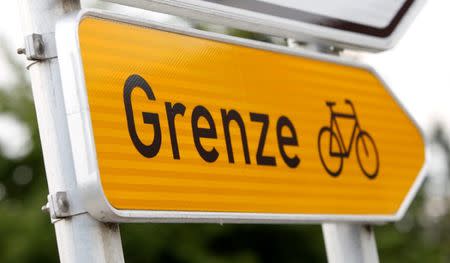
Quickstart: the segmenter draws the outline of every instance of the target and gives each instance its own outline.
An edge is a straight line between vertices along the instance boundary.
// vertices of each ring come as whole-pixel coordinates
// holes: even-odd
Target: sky
[[[442,121],[450,130],[450,29],[450,17],[448,13],[450,9],[450,0],[429,0],[410,28],[394,49],[383,53],[368,55],[364,59],[369,65],[373,66],[390,85],[396,95],[425,131],[436,121]]]
[[[433,124],[438,121],[444,124],[450,131],[450,107],[449,103],[450,95],[450,31],[448,27],[450,23],[450,17],[447,13],[450,9],[450,0],[428,0],[428,2],[395,48],[389,51],[374,54],[364,53],[359,56],[363,61],[376,69],[391,88],[393,92],[399,100],[411,114],[425,132],[429,131]],[[17,48],[22,46],[23,39],[17,1],[0,1],[0,36],[7,44],[7,52],[14,52]],[[0,116],[0,143],[9,150],[13,156],[23,154],[23,148],[27,140],[27,131],[10,116]],[[146,16],[159,21],[168,21],[172,23],[183,24],[169,16],[131,8],[124,8],[118,5],[112,4],[103,6],[116,11],[135,16]],[[11,71],[0,53],[0,84],[6,84],[1,86],[5,86],[12,81]],[[92,7],[98,3],[94,0],[82,0],[82,7]],[[24,66],[26,62],[23,56],[16,56]]]

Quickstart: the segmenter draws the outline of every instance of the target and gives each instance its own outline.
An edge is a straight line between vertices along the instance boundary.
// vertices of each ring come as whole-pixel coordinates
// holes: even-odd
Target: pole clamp
[[[48,212],[50,215],[52,223],[54,223],[59,220],[81,214],[86,213],[84,209],[79,208],[71,203],[69,198],[67,192],[57,192],[53,194],[49,194],[47,197],[48,202],[42,208],[42,210]]]
[[[339,56],[344,50],[345,49],[336,46],[327,44],[319,43],[306,42],[302,41],[296,41],[298,40],[288,38],[286,41],[287,41],[287,43],[288,47],[295,48],[300,48],[316,52],[323,53],[330,55],[334,55]]]
[[[39,61],[51,59],[57,57],[56,45],[55,38],[55,32],[50,32],[52,33],[38,34],[34,33],[30,35],[25,36],[25,48],[19,48],[17,51],[18,54],[24,54],[28,60],[33,61]]]

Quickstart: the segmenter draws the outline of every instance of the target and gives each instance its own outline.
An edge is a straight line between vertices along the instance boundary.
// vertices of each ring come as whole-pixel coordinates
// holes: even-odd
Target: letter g
[[[155,100],[155,97],[151,88],[149,85],[141,76],[135,74],[128,77],[125,83],[123,96],[128,128],[129,133],[132,141],[137,150],[144,156],[148,158],[155,157],[158,153],[160,149],[161,145],[161,131],[159,119],[158,114],[146,112],[142,112],[143,121],[145,124],[149,124],[153,125],[154,131],[154,135],[153,142],[149,145],[144,144],[139,138],[136,129],[131,100],[131,96],[132,92],[135,88],[139,88],[143,90],[149,100]]]

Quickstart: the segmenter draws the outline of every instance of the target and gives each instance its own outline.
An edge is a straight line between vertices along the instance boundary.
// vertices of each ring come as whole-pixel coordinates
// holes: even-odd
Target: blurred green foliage
[[[326,262],[326,256],[320,226],[316,225],[225,225],[189,224],[123,224],[121,229],[125,258],[127,262],[206,262],[211,263],[234,262],[250,263],[265,262]],[[11,116],[29,130],[30,139],[26,137],[28,149],[23,156],[11,158],[4,148],[0,148],[0,263],[17,262],[58,262],[58,257],[54,230],[47,215],[39,209],[46,201],[47,187],[35,112],[30,88],[24,67],[17,64],[10,53],[5,55],[15,75],[15,81],[7,87],[0,87],[0,116]],[[404,220],[396,224],[389,224],[377,227],[376,231],[381,262],[450,262],[450,218],[448,214],[437,222],[423,224],[423,196],[419,195]],[[234,31],[228,33],[270,42],[269,38],[251,33]],[[433,138],[449,150],[449,144],[440,133],[434,133]],[[21,181],[16,178],[25,172],[31,180]],[[430,233],[435,236],[439,237],[430,238]],[[448,161],[450,153],[446,152]]]
[[[19,66],[11,56],[6,53],[7,62],[14,73],[13,82],[9,87],[0,87],[0,115],[11,117],[26,128],[29,132],[29,138],[23,138],[26,140],[27,150],[23,156],[13,158],[7,154],[8,149],[4,148],[3,144],[0,144],[0,230],[0,262],[52,262],[56,261],[57,252],[54,232],[47,215],[40,211],[40,207],[45,203],[47,190],[45,175],[36,117],[30,86],[26,79],[26,72],[23,66]],[[7,130],[11,128],[2,124],[1,128]],[[17,180],[22,176],[27,176],[27,180]],[[0,47],[2,51],[6,50]]]
[[[326,262],[321,232],[319,226],[290,226],[238,225],[227,225],[183,224],[168,225],[156,224],[139,225],[122,225],[121,230],[125,256],[128,262],[207,262],[215,263],[236,262],[254,263],[259,262]]]

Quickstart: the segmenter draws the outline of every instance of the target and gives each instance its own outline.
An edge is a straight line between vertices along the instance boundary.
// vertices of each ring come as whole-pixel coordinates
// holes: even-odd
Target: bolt
[[[57,193],[57,198],[56,202],[59,210],[64,213],[67,213],[69,210],[69,204],[67,200],[67,196],[65,194],[61,194]]]
[[[49,210],[49,205],[47,202],[45,205],[41,207],[41,209],[43,212],[47,212],[48,213],[50,209]]]
[[[24,48],[18,48],[17,50],[17,54],[21,55],[19,54],[25,54],[26,53],[26,49]]]
[[[42,55],[43,55],[44,51],[44,45],[43,41],[41,37],[35,37],[33,40],[33,42],[34,48],[37,53],[37,54]]]
[[[342,52],[343,50],[344,49],[334,46],[329,46],[328,48],[328,52],[326,53],[338,54]]]

